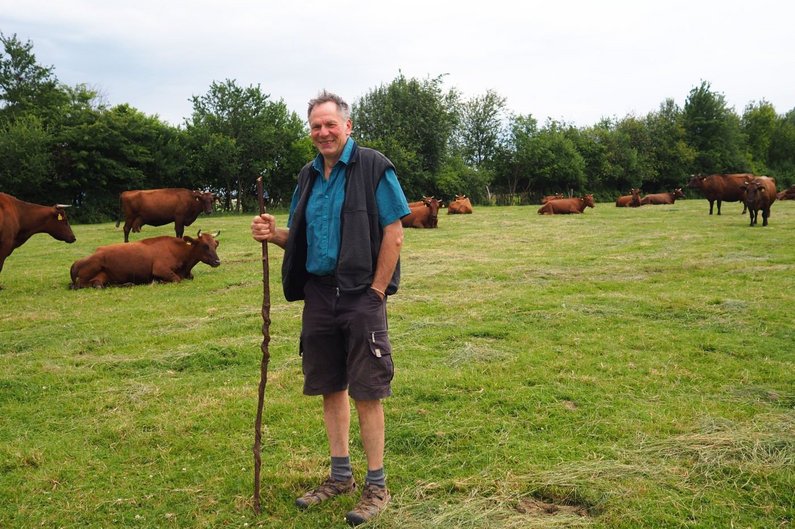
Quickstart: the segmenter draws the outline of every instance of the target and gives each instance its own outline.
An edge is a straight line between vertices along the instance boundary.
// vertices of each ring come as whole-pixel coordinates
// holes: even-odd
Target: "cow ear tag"
[[[62,214],[59,213],[57,217],[58,222],[59,221],[62,221],[64,219],[62,215]]]

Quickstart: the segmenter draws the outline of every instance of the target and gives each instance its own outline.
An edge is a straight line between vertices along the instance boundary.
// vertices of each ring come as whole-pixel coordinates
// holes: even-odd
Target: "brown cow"
[[[221,263],[216,251],[219,243],[215,238],[220,232],[213,234],[202,234],[200,229],[195,239],[186,235],[182,238],[167,236],[154,237],[131,243],[120,243],[100,247],[91,255],[74,262],[70,270],[72,283],[71,288],[77,289],[89,286],[100,288],[108,284],[143,284],[155,281],[168,282],[179,282],[184,279],[193,279],[192,269],[199,261],[216,268]]]
[[[684,199],[685,196],[681,188],[677,188],[672,191],[673,192],[650,194],[645,195],[641,200],[641,205],[669,205],[675,203],[676,199],[680,198]]]
[[[421,200],[408,203],[409,207],[416,207],[426,205],[428,205],[433,196],[424,196]]]
[[[632,188],[630,191],[630,195],[619,196],[616,201],[616,207],[639,207],[641,204],[640,195],[640,189]]]
[[[547,195],[542,197],[541,202],[542,205],[552,200],[555,200],[565,198],[564,194],[559,193],[557,193],[553,195]]]
[[[215,198],[213,193],[189,190],[184,188],[166,188],[160,189],[124,191],[120,196],[121,208],[125,219],[124,230],[124,241],[128,243],[130,231],[139,232],[144,224],[159,226],[174,222],[176,237],[182,237],[185,226],[190,226],[196,219],[201,212],[208,214],[212,213]],[[117,228],[121,221],[116,222]]]
[[[23,244],[33,235],[39,233],[46,233],[58,240],[70,243],[75,242],[76,238],[69,224],[64,205],[45,206],[27,202],[18,199],[10,195],[0,192],[0,270],[1,272],[6,258],[17,248]]]
[[[795,185],[794,185],[780,192],[776,195],[778,200],[795,200]]]
[[[763,226],[767,226],[770,213],[770,208],[776,199],[776,184],[773,178],[765,176],[759,176],[741,186],[745,192],[745,196],[744,201],[750,217],[750,226],[757,224],[758,213],[761,209],[763,218]]]
[[[456,195],[455,199],[448,204],[448,214],[471,214],[473,211],[472,205],[469,198],[465,195]]]
[[[438,222],[438,212],[440,205],[440,201],[432,197],[427,204],[423,204],[419,206],[411,207],[411,213],[401,219],[402,227],[425,228],[437,228]]]
[[[747,180],[752,180],[755,176],[750,173],[735,173],[733,174],[693,175],[687,185],[688,187],[700,190],[705,197],[709,201],[710,207],[709,215],[713,215],[713,203],[717,200],[717,215],[721,214],[721,201],[734,202],[738,201],[743,202],[744,197],[744,193],[741,187]],[[745,204],[742,213],[745,213],[746,209]]]
[[[549,202],[538,209],[538,214],[572,214],[583,213],[586,206],[593,208],[594,204],[593,195],[589,194],[582,197],[567,198],[555,200]]]

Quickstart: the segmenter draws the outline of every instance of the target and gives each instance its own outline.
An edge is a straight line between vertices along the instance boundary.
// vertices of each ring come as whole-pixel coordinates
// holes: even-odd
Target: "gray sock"
[[[383,466],[382,468],[375,470],[368,470],[365,481],[366,483],[375,485],[381,487],[386,487],[386,479],[385,474]]]
[[[352,476],[352,468],[349,456],[341,457],[337,457],[331,456],[331,478],[337,481],[348,481]]]

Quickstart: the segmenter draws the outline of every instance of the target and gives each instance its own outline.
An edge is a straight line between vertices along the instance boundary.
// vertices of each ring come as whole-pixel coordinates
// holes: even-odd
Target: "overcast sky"
[[[505,98],[511,113],[531,114],[542,123],[548,117],[581,126],[593,125],[603,117],[644,116],[669,97],[682,107],[691,89],[706,81],[741,115],[749,102],[767,100],[780,115],[795,108],[795,2],[784,0],[702,0],[630,1],[608,0],[483,1],[457,0],[338,0],[330,3],[307,0],[158,0],[0,0],[0,32],[31,42],[39,65],[52,66],[60,82],[70,85],[83,83],[100,92],[109,106],[124,103],[178,126],[192,113],[191,96],[207,94],[212,81],[235,80],[238,86],[260,85],[262,91],[305,117],[306,102],[322,88],[337,92],[351,103],[380,85],[389,83],[400,74],[424,80],[444,74],[444,89],[456,88],[468,99],[492,89]]]

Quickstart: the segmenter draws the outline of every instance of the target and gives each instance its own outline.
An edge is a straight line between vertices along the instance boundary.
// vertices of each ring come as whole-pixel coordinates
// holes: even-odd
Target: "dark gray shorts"
[[[390,383],[394,374],[386,315],[386,302],[370,289],[358,294],[338,294],[335,286],[327,280],[312,277],[306,284],[300,346],[304,379],[304,395],[323,395],[348,389],[350,396],[356,400],[378,400],[392,395]]]

